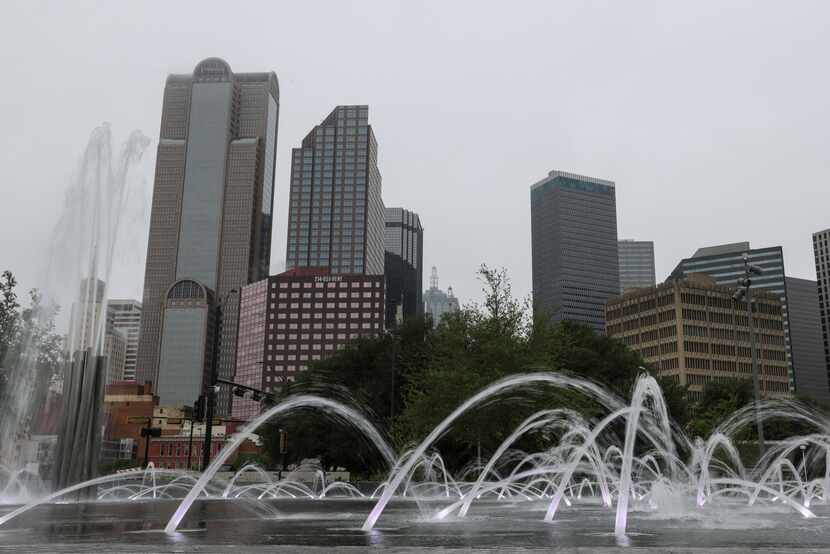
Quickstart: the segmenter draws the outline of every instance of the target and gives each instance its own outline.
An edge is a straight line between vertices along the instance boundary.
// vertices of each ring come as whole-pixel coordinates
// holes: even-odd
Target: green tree
[[[509,280],[504,270],[492,270],[483,265],[479,273],[482,283],[485,300],[482,306],[468,306],[446,318],[429,338],[429,356],[420,374],[414,375],[406,392],[406,409],[395,422],[395,436],[399,445],[420,440],[461,403],[496,380],[515,373],[537,370],[565,371],[595,380],[624,395],[628,394],[636,377],[642,370],[642,359],[618,341],[599,335],[590,328],[572,323],[555,324],[541,314],[530,318],[529,302],[516,300],[511,293]],[[535,411],[565,406],[582,411],[590,417],[599,407],[583,395],[535,385],[515,394],[505,394],[496,401],[474,409],[460,418],[438,445],[446,460],[459,464],[475,456],[480,448],[483,456],[493,451],[522,420]],[[538,447],[542,445],[519,443],[518,447]]]
[[[19,310],[20,306],[15,289],[17,282],[11,271],[5,270],[0,277],[0,367],[4,367],[4,362],[7,353],[17,337],[20,315]]]
[[[660,385],[666,405],[669,416],[682,428],[686,428],[691,420],[692,413],[691,412],[688,399],[688,386],[681,385],[668,377],[662,377],[657,379]]]
[[[722,381],[710,381],[704,387],[700,399],[695,406],[695,415],[688,426],[692,434],[704,438],[708,437],[715,428],[738,410],[753,400],[752,382],[748,379],[731,379]]]
[[[35,366],[47,380],[52,378],[62,369],[64,360],[63,337],[55,332],[55,319],[60,311],[57,305],[44,303],[42,295],[36,288],[29,292],[30,299],[29,306],[21,312],[16,336],[12,346],[13,356],[18,357],[27,352],[36,354]]]
[[[308,370],[300,374],[289,392],[315,394],[339,400],[362,411],[381,432],[388,432],[394,417],[401,408],[404,396],[403,391],[411,375],[417,373],[426,355],[426,337],[431,331],[430,324],[421,318],[404,324],[379,337],[355,340],[330,358],[311,364]],[[295,463],[305,458],[319,458],[324,467],[343,466],[355,471],[369,472],[382,469],[385,463],[373,446],[347,422],[337,421],[317,410],[305,410],[271,422],[261,432],[271,464],[278,465],[285,459],[287,463]],[[279,451],[279,429],[285,429],[288,434],[288,453],[284,456]]]
[[[537,315],[533,328],[532,347],[537,363],[549,369],[574,374],[591,379],[604,385],[623,397],[628,396],[638,376],[647,370],[640,355],[618,340],[597,333],[586,325],[570,321],[552,324],[547,317]]]

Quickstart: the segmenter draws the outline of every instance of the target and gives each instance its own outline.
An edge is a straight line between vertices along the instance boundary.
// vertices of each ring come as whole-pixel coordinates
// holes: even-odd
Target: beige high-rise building
[[[229,379],[233,375],[238,316],[238,293],[244,285],[266,278],[269,273],[279,92],[275,73],[234,73],[225,61],[211,57],[199,63],[190,75],[169,75],[165,87],[156,168],[146,266],[140,336],[135,377],[140,382],[153,381],[162,406],[192,405],[215,368],[215,330],[221,316],[221,348],[218,352],[218,375]],[[224,392],[219,401],[219,414],[225,410],[229,395]]]
[[[692,401],[700,399],[703,388],[709,382],[735,378],[752,378],[749,320],[745,301],[737,302],[732,297],[735,289],[717,285],[714,279],[702,274],[690,274],[686,279],[672,280],[652,288],[635,290],[609,301],[606,312],[608,335],[619,339],[642,356],[647,364],[660,375],[669,377],[679,384],[689,386],[689,396]],[[764,397],[782,397],[790,393],[781,301],[777,295],[762,291],[753,291],[755,344],[761,378],[761,392]]]
[[[125,380],[124,371],[127,349],[127,337],[113,327],[110,322],[105,336],[104,347],[104,354],[107,358],[107,370],[106,383],[109,384]]]
[[[141,303],[135,300],[127,299],[110,299],[107,305],[108,314],[112,321],[114,329],[122,334],[126,339],[125,353],[121,380],[135,381],[137,355],[140,332],[140,327],[142,307]]]

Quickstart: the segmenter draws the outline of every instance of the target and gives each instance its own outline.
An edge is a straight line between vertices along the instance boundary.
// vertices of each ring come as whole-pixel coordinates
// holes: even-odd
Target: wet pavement
[[[178,533],[169,537],[162,530],[178,503],[174,501],[67,503],[41,506],[0,527],[0,552],[206,552],[363,552],[370,550],[389,552],[598,552],[637,551],[678,552],[743,552],[755,549],[772,552],[830,552],[830,508],[822,506],[812,506],[818,517],[807,519],[780,505],[747,507],[733,503],[685,511],[631,512],[627,537],[622,543],[613,534],[614,512],[589,501],[561,509],[553,525],[542,522],[546,505],[542,502],[483,502],[474,504],[466,518],[434,522],[428,516],[444,504],[432,503],[420,506],[408,500],[390,503],[374,530],[366,533],[359,529],[375,502],[362,499],[295,500],[268,501],[267,510],[258,502],[219,500],[197,502],[182,522]],[[0,506],[0,515],[10,512],[14,506]]]

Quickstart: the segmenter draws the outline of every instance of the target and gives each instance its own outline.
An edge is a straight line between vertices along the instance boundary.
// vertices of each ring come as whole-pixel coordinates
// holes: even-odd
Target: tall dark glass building
[[[386,311],[385,319],[387,328],[392,328],[400,322],[423,314],[423,229],[417,214],[402,208],[385,208],[385,253]]]
[[[292,149],[291,179],[286,270],[298,267],[329,267],[332,273],[354,273],[380,275],[384,273],[384,209],[381,193],[381,177],[377,164],[377,143],[368,120],[368,105],[354,106],[339,106],[304,138],[301,147]]]
[[[751,249],[748,241],[701,248],[696,251],[691,258],[682,259],[670,275],[670,279],[683,279],[693,273],[703,273],[713,278],[717,284],[735,288],[738,280],[744,273],[744,254],[746,254],[750,263],[763,268],[763,273],[752,278],[752,289],[764,290],[775,294],[781,299],[790,385],[790,391],[795,390],[795,382],[790,329],[789,307],[784,265],[783,251],[781,246],[756,249]]]
[[[813,234],[813,243],[817,282],[817,289],[822,335],[822,343],[824,352],[826,372],[830,383],[830,228]]]
[[[614,182],[558,171],[552,171],[545,178],[531,186],[532,273],[534,309],[546,311],[555,321],[568,320],[584,323],[604,333],[606,303],[609,298],[619,294],[620,288],[615,193]]]
[[[215,57],[200,62],[191,75],[170,75],[165,86],[148,243],[140,337],[136,367],[136,380],[154,382],[162,405],[191,405],[204,388],[206,378],[214,369],[217,350],[220,376],[231,378],[235,364],[238,312],[233,307],[242,286],[266,278],[269,272],[279,97],[278,81],[274,72],[234,74],[226,62]],[[219,303],[223,305],[221,347],[214,351]],[[225,403],[220,401],[220,414]]]
[[[792,364],[795,369],[794,375],[796,392],[821,401],[830,401],[830,395],[824,353],[817,287],[817,281],[786,277],[786,289],[787,293]]]
[[[654,249],[654,243],[650,241],[639,241],[627,239],[618,241],[620,284],[620,292],[624,293],[629,290],[652,287],[656,285],[656,279]]]

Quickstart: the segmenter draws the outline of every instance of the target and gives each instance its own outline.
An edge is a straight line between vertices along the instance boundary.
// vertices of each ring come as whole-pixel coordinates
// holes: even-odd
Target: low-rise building
[[[193,424],[193,431],[192,438],[190,431],[191,421],[185,420],[178,425],[176,430],[171,432],[169,426],[167,432],[163,431],[162,436],[151,440],[148,457],[150,462],[157,468],[202,470],[205,429],[204,424],[198,423]],[[213,425],[211,431],[211,460],[215,457],[222,449],[234,439],[234,435],[240,427],[235,422],[227,422],[222,425]],[[241,459],[261,454],[261,443],[256,435],[253,440],[247,439],[242,442],[239,447],[226,461],[226,465],[235,465]]]
[[[705,385],[710,382],[735,378],[752,378],[749,322],[746,302],[733,300],[734,288],[718,285],[714,279],[702,274],[690,274],[687,278],[668,281],[655,287],[635,290],[609,301],[606,312],[608,335],[619,339],[642,356],[647,364],[662,376],[667,376],[681,385],[689,385],[689,400],[698,400]],[[761,380],[761,392],[764,397],[780,397],[789,395],[788,364],[780,297],[774,293],[757,290],[753,292],[755,341]]]
[[[141,418],[151,418],[158,403],[158,397],[154,395],[151,383],[139,384],[133,381],[111,383],[106,386],[104,399],[107,424],[105,433],[104,441],[113,444],[118,443],[118,451],[123,453],[118,458],[123,458],[124,439],[131,439],[134,450],[133,459],[138,466],[144,463],[145,438],[141,436],[141,429],[146,426],[146,419],[142,422]]]

